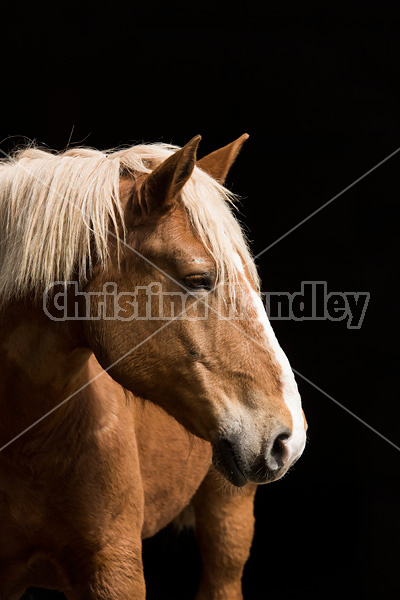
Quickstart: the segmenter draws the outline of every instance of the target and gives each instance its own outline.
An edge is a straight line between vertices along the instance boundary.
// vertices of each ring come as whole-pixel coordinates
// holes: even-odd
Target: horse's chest
[[[154,410],[151,406],[146,413],[146,423],[142,421],[140,430],[138,434],[138,445],[141,473],[143,482],[145,499],[143,538],[152,536],[175,518],[190,502],[196,491],[207,473],[211,463],[211,448],[209,444],[197,438],[190,438],[186,431],[171,417],[158,409]]]
[[[157,459],[153,464],[151,469],[143,474],[144,491],[145,495],[143,537],[150,537],[169,523],[188,505],[208,471],[210,464],[211,453],[208,448],[204,448],[202,454],[195,452],[195,456],[187,458],[183,456],[181,461],[176,460],[165,469],[160,465],[157,469]]]
[[[43,494],[36,482],[32,480],[32,475],[28,469],[24,472],[16,472],[0,463],[0,522],[1,526],[0,541],[0,564],[5,557],[19,557],[27,546],[35,543],[36,539],[43,538],[42,534],[48,524],[47,495]]]

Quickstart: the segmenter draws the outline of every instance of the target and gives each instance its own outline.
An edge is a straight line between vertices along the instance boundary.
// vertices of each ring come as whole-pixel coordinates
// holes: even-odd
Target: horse
[[[307,426],[293,372],[273,332],[260,297],[258,274],[245,237],[233,210],[234,196],[222,184],[245,139],[246,135],[198,160],[198,135],[181,148],[160,143],[136,145],[102,152],[85,146],[57,152],[33,146],[22,148],[0,163],[0,277],[1,367],[0,392],[0,599],[18,600],[29,587],[57,589],[69,600],[143,600],[146,594],[142,563],[141,543],[184,513],[193,515],[202,561],[202,574],[196,600],[242,600],[241,578],[250,550],[254,527],[254,495],[258,485],[274,481],[283,476],[304,451]],[[114,310],[116,296],[126,300],[116,316]],[[152,303],[139,292],[153,286]],[[156,316],[155,304],[163,309],[164,320]],[[176,297],[183,299],[176,311]]]

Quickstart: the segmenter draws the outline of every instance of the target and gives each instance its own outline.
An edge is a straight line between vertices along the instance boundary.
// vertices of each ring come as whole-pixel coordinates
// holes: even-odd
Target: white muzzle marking
[[[282,370],[283,398],[292,418],[292,433],[286,444],[289,451],[290,452],[288,462],[291,463],[302,455],[306,442],[306,434],[304,418],[301,406],[301,400],[296,381],[289,362],[276,337],[260,297],[247,278],[240,258],[237,254],[237,265],[239,270],[242,275],[251,295],[252,302],[257,313],[258,322],[262,325],[266,338],[268,344]]]

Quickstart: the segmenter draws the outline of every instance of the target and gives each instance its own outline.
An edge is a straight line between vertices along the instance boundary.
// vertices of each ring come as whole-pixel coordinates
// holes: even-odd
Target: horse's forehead
[[[169,255],[178,260],[190,260],[199,262],[203,261],[210,260],[211,256],[192,226],[186,211],[184,207],[178,206],[170,213],[162,217],[149,232],[149,234],[146,238],[146,244],[152,247],[154,251],[161,253],[165,255]]]
[[[195,236],[195,231],[191,225],[189,216],[187,211],[185,207],[182,202],[178,202],[170,212],[164,216],[164,218],[160,220],[160,227],[176,234],[186,235],[191,237]]]

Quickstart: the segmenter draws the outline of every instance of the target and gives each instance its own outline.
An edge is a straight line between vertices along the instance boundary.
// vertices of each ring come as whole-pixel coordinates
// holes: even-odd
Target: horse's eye
[[[198,290],[202,289],[207,290],[211,290],[212,284],[210,276],[206,274],[196,274],[185,277],[184,282],[187,287]]]

